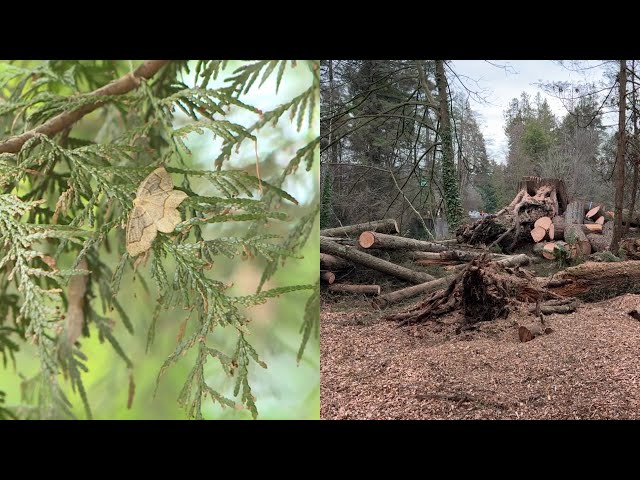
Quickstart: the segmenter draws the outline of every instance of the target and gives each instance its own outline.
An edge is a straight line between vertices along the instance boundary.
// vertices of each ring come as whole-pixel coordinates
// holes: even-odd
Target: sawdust
[[[435,321],[399,328],[392,322],[371,319],[372,307],[361,304],[349,309],[334,303],[323,303],[321,315],[321,417],[326,419],[640,419],[640,322],[627,313],[640,307],[640,295],[629,294],[595,304],[583,304],[572,314],[546,316],[546,323],[555,331],[526,343],[519,343],[517,334],[518,324],[527,320],[525,312],[514,312],[508,318],[479,323],[473,330],[461,330],[457,312]]]

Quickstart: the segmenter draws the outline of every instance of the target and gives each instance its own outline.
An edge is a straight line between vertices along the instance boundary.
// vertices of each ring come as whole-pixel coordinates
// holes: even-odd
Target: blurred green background
[[[145,353],[147,332],[154,310],[157,293],[154,281],[149,277],[149,263],[139,267],[135,274],[128,265],[117,297],[131,318],[135,329],[134,336],[127,332],[116,314],[114,334],[135,366],[131,372],[108,343],[100,343],[95,330],[90,338],[81,338],[82,350],[88,357],[89,371],[83,377],[95,419],[185,419],[186,415],[176,400],[194,361],[193,351],[164,373],[154,396],[156,378],[163,362],[174,349],[180,325],[190,313],[184,310],[162,311],[156,327],[155,340],[149,352]],[[247,311],[251,321],[249,340],[268,368],[263,370],[253,364],[249,379],[259,412],[258,419],[319,419],[319,343],[313,334],[298,365],[296,361],[305,304],[312,291],[306,290],[284,295]],[[297,150],[319,135],[319,109],[317,109],[311,128],[305,123],[299,132],[286,115],[277,125],[264,127],[258,134],[257,150],[261,177],[274,182]],[[299,218],[313,210],[319,200],[319,158],[315,158],[313,170],[308,172],[301,168],[286,181],[282,187],[299,201],[298,207],[287,202],[281,208],[291,216],[291,222],[273,222],[269,232],[285,236]],[[295,68],[287,67],[277,95],[273,77],[260,87],[256,84],[242,100],[264,111],[270,110],[299,94],[311,86],[313,75],[304,63],[299,63]],[[264,288],[316,283],[319,273],[319,222],[317,218],[314,229],[302,253],[303,259],[289,259]],[[261,259],[219,258],[209,273],[215,279],[234,286],[227,292],[232,295],[254,294],[265,265]],[[38,373],[39,363],[32,345],[22,344],[16,359],[16,369],[9,363],[6,369],[0,367],[0,389],[6,392],[6,406],[21,405],[20,385],[22,380]],[[212,169],[221,143],[209,134],[198,135],[194,133],[185,140],[193,155],[186,160],[192,168]],[[101,109],[82,119],[74,129],[74,136],[109,141],[104,127],[108,109]],[[246,141],[222,169],[244,169],[255,176],[256,145]],[[206,382],[227,397],[233,398],[233,379],[229,379],[215,362],[209,362]],[[249,411],[219,407],[206,398],[203,402],[203,415],[210,419],[251,419]],[[224,236],[244,236],[249,224],[244,222],[207,225],[203,233],[206,239]],[[211,336],[210,345],[232,355],[236,336],[220,329]],[[72,392],[67,382],[60,377],[78,418],[85,417],[79,396]],[[248,126],[256,119],[246,112],[239,110],[230,111],[229,120]],[[194,190],[201,195],[218,195],[205,180],[192,179]],[[209,89],[222,85],[225,78],[242,63],[231,62]],[[131,410],[127,409],[130,373],[135,380],[135,396]],[[141,62],[118,62],[118,70],[127,71]],[[102,250],[105,259],[109,259],[114,269],[119,258],[117,253],[108,254]],[[176,129],[190,120],[176,111]],[[183,81],[190,86],[194,84],[192,75],[185,75]],[[92,303],[101,311],[100,299],[96,298]],[[141,280],[146,281],[149,291],[143,289]],[[179,185],[180,177],[174,175],[174,183]]]

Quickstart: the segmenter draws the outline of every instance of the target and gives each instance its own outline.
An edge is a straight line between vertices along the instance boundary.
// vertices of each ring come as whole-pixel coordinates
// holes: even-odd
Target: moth
[[[165,233],[171,233],[182,219],[177,207],[188,196],[183,192],[175,189],[170,175],[163,167],[159,167],[143,180],[138,189],[134,201],[134,206],[129,216],[126,233],[126,247],[129,254],[134,257],[150,249],[158,231]]]

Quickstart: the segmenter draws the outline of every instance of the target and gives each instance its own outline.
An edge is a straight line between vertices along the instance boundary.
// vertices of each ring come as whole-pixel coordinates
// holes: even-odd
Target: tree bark
[[[630,223],[634,215],[640,173],[639,171],[640,155],[637,143],[639,139],[638,136],[637,108],[636,99],[636,91],[634,87],[632,90],[632,113],[633,137],[635,144],[633,163],[633,175],[632,190],[629,209],[629,215],[625,229],[625,233],[629,231]],[[635,59],[632,62],[632,69],[635,75]]]
[[[384,308],[390,305],[415,296],[437,290],[442,288],[446,288],[455,278],[455,275],[449,276],[437,279],[391,292],[380,296],[373,300],[374,305],[380,308]]]
[[[329,237],[334,236],[338,237],[345,236],[357,237],[361,232],[368,230],[383,233],[390,233],[395,234],[399,233],[397,222],[393,219],[385,219],[382,220],[359,224],[321,230],[319,235]]]
[[[565,220],[563,216],[557,216],[552,219],[554,230],[554,236],[551,240],[559,240],[564,239]]]
[[[448,251],[434,252],[412,251],[407,252],[407,257],[414,260],[424,259],[431,260],[444,260],[469,261],[483,254],[483,252],[471,252],[460,250],[446,250]]]
[[[329,292],[333,293],[350,294],[373,295],[378,296],[381,291],[381,287],[378,285],[363,285],[341,284],[333,284],[328,287]]]
[[[584,202],[581,200],[574,200],[568,204],[567,208],[564,215],[564,220],[566,225],[571,224],[584,224]]]
[[[433,280],[434,277],[425,273],[412,270],[375,257],[366,253],[340,245],[336,243],[320,238],[320,245],[321,252],[344,258],[353,262],[364,266],[393,276],[417,284]]]
[[[610,250],[615,254],[618,250],[623,231],[623,222],[624,182],[625,150],[626,96],[626,60],[620,60],[619,83],[619,114],[618,137],[618,145],[615,170],[615,208],[614,227]]]
[[[436,81],[438,92],[439,108],[440,130],[440,135],[442,147],[442,168],[443,190],[447,214],[447,218],[450,230],[455,231],[461,223],[463,215],[462,207],[460,197],[460,192],[454,162],[453,145],[449,109],[449,101],[447,93],[447,81],[444,70],[444,60],[436,60]]]
[[[577,266],[568,268],[558,274],[544,286],[551,291],[562,296],[571,296],[583,299],[596,301],[632,292],[637,292],[640,288],[640,262],[631,260],[619,262],[587,262]]]
[[[346,269],[352,267],[352,264],[342,258],[327,254],[323,253],[320,253],[320,265],[321,269],[326,270],[341,270]]]
[[[423,251],[434,252],[443,252],[447,250],[447,247],[441,244],[390,235],[369,231],[364,231],[360,236],[358,242],[361,247],[367,249],[371,248],[392,249],[403,249]]]

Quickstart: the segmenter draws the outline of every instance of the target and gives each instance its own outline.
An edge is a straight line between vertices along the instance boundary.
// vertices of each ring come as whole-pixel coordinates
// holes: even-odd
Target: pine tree
[[[29,418],[56,418],[72,416],[71,402],[60,385],[66,378],[79,395],[88,418],[92,416],[91,401],[82,382],[87,359],[75,329],[84,336],[95,335],[111,344],[130,370],[134,366],[113,332],[116,321],[132,334],[139,335],[125,305],[118,300],[124,276],[133,272],[147,290],[154,291],[145,279],[153,279],[157,292],[155,310],[147,335],[148,346],[153,342],[157,320],[164,309],[183,317],[175,350],[159,368],[158,382],[162,374],[187,352],[195,352],[195,362],[178,400],[190,417],[202,418],[202,404],[206,397],[224,407],[248,409],[254,418],[258,415],[248,371],[254,364],[266,368],[247,334],[251,307],[294,291],[311,291],[301,321],[302,338],[298,356],[300,360],[310,337],[319,333],[319,282],[266,289],[266,285],[278,269],[293,265],[317,223],[321,206],[317,192],[310,206],[298,205],[298,201],[284,189],[291,175],[301,168],[309,172],[319,155],[319,62],[265,61],[145,61],[136,67],[129,61],[57,61],[0,63],[0,347],[5,369],[25,342],[35,345],[41,368],[36,376],[24,382],[25,403],[32,402]],[[172,233],[158,233],[149,252],[133,259],[126,250],[125,230],[137,187],[158,166],[164,166],[177,188],[188,196],[179,206],[181,221]],[[312,81],[295,98],[266,112],[245,101],[247,93],[271,80],[277,93],[287,69],[310,69]],[[227,285],[216,279],[213,263],[220,257],[264,263],[265,267],[256,292],[245,296],[229,295]],[[306,144],[301,145],[283,140],[272,153],[260,159],[258,143],[267,142],[280,122],[292,121],[298,131],[308,131]],[[216,140],[221,148],[209,167],[195,168],[185,138],[192,133]],[[205,382],[204,365],[216,362],[220,372],[234,380],[236,400]],[[245,235],[213,238],[208,226],[228,222],[247,222]],[[234,170],[227,163],[245,150],[256,153],[254,167]],[[4,394],[0,391],[0,419],[16,414],[3,404]],[[247,112],[254,120],[249,126],[236,121],[238,112]],[[230,350],[215,341],[212,331],[235,344]],[[283,168],[276,165],[276,153],[291,152]],[[108,258],[114,252],[118,255],[115,266]],[[196,78],[192,87],[185,78]]]

